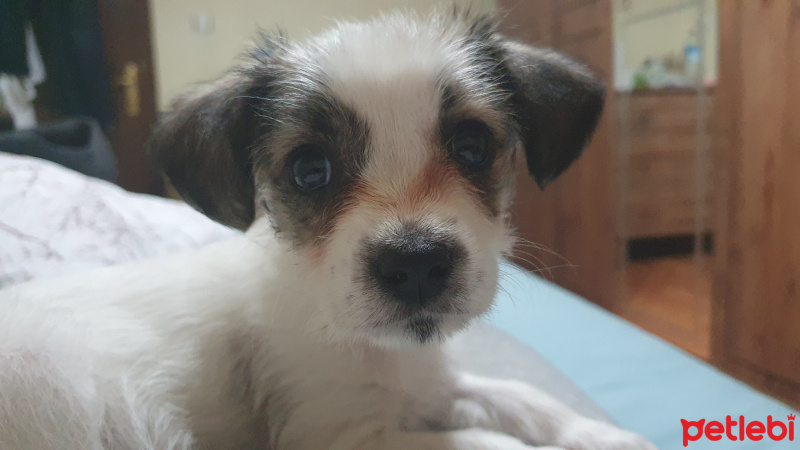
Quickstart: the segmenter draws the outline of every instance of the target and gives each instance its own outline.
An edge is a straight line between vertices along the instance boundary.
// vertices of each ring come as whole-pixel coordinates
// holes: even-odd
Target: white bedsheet
[[[196,247],[231,236],[238,232],[211,221],[182,202],[150,196],[130,193],[108,182],[87,177],[42,159],[0,153],[0,286],[40,278],[55,276],[84,269],[131,261]]]

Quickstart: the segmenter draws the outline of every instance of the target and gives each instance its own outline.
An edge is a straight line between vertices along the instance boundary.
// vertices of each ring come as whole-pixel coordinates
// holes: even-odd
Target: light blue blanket
[[[751,450],[800,448],[800,426],[796,426],[794,442],[775,442],[766,437],[758,443],[749,440],[732,442],[724,437],[715,443],[703,437],[684,448],[681,419],[693,421],[701,419],[724,421],[727,415],[766,422],[769,415],[788,424],[787,414],[797,412],[733,379],[694,357],[577,296],[510,263],[502,263],[502,285],[495,309],[488,318],[490,322],[538,351],[611,415],[623,427],[645,435],[662,450],[680,449]]]

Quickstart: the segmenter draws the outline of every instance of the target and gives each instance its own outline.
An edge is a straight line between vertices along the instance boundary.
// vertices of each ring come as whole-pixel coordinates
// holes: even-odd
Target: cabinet
[[[702,222],[706,234],[712,232],[713,197],[710,189],[706,190],[701,208],[695,209],[697,167],[697,94],[692,90],[645,91],[632,93],[628,100],[629,139],[626,169],[627,193],[624,197],[626,239],[655,238],[667,236],[688,235],[695,233],[695,215],[698,210],[703,213]],[[712,180],[712,166],[706,158],[701,160],[701,180]],[[704,103],[706,117],[712,117],[714,96],[711,92],[706,95]],[[706,128],[706,139],[710,140],[709,130],[714,128]]]

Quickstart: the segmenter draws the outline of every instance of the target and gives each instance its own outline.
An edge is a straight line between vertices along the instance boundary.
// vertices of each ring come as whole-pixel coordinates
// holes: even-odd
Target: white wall
[[[151,13],[158,109],[165,110],[174,96],[184,91],[192,84],[213,79],[232,66],[238,56],[252,39],[260,27],[267,30],[273,30],[278,26],[287,31],[290,37],[302,39],[331,25],[334,19],[365,20],[383,11],[403,8],[426,13],[437,4],[451,5],[453,0],[432,1],[428,0],[151,0]],[[478,9],[489,11],[495,7],[495,0],[456,0],[456,3],[469,3]]]

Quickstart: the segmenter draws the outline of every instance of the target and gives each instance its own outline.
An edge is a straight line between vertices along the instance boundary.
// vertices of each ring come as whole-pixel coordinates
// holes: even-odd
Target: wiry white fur
[[[358,204],[340,220],[326,243],[322,261],[275,238],[267,220],[260,217],[244,236],[183,255],[92,271],[72,277],[17,286],[0,291],[0,449],[271,449],[525,449],[536,444],[551,444],[573,449],[650,449],[654,447],[635,435],[582,418],[540,392],[517,382],[483,379],[451,372],[438,345],[411,345],[401,328],[376,330],[370,325],[381,312],[380,303],[354,286],[351,278],[356,267],[355,243],[369,233],[377,233],[403,219],[414,219],[450,229],[470,253],[469,282],[462,311],[445,318],[441,332],[449,335],[489,309],[497,284],[497,257],[508,249],[509,238],[503,219],[489,220],[466,191],[456,188],[412,211],[388,210]],[[436,22],[427,25],[393,17],[368,25],[345,25],[311,43],[316,64],[323,68],[336,95],[369,121],[374,152],[363,178],[386,197],[401,197],[433,154],[428,137],[440,110],[436,81],[441,69],[458,70],[459,55]]]

